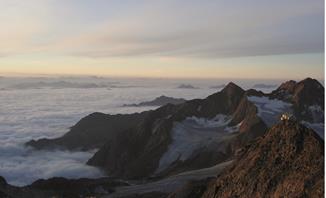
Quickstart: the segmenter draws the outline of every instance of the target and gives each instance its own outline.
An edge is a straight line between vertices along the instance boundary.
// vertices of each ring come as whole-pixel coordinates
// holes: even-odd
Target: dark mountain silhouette
[[[277,85],[273,84],[256,84],[252,87],[255,88],[257,88],[268,89],[277,87]]]
[[[190,84],[182,84],[177,87],[177,88],[182,89],[198,89],[198,87],[196,87]]]
[[[142,119],[144,119],[148,112],[141,113],[127,114],[121,115],[123,114],[112,115],[100,113],[95,113],[91,114],[80,120],[77,124],[72,127],[68,133],[61,137],[53,139],[46,139],[46,138],[35,141],[33,140],[26,143],[27,146],[31,146],[37,149],[48,149],[52,148],[61,147],[67,149],[80,149],[84,150],[96,148],[99,148],[104,145],[104,143],[114,138],[116,134],[124,133],[126,129],[137,126]]]
[[[126,104],[122,106],[129,107],[134,107],[151,106],[161,106],[169,104],[180,104],[186,102],[186,100],[182,98],[178,98],[168,97],[163,95],[161,96],[160,96],[151,101],[147,101],[136,104]]]
[[[220,84],[222,85],[217,85],[209,87],[212,89],[221,89],[225,87],[227,85],[224,84]]]

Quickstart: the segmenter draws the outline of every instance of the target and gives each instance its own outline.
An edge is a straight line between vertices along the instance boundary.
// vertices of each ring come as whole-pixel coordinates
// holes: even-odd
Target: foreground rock
[[[323,197],[324,193],[324,142],[316,133],[300,124],[293,122],[281,123],[275,126],[262,138],[256,142],[245,147],[240,155],[228,171],[221,174],[214,182],[210,184],[202,196],[206,198],[219,197]]]

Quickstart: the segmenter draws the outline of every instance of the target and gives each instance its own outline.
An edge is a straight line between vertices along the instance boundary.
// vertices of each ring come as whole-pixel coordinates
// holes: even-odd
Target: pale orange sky
[[[294,2],[290,0],[282,0],[268,1],[253,0],[248,3],[241,0],[229,1],[214,1],[204,0],[199,2],[194,0],[184,1],[161,0],[155,1],[109,1],[99,0],[89,1],[71,0],[67,1],[37,0],[24,1],[16,0],[0,0],[1,4],[0,13],[0,23],[1,27],[0,36],[0,75],[17,74],[54,74],[132,76],[138,77],[219,78],[304,78],[308,76],[320,79],[324,79],[324,0],[298,0]]]
[[[125,76],[138,77],[166,77],[189,78],[225,78],[229,77],[236,78],[278,78],[285,79],[290,78],[297,79],[304,78],[308,76],[320,79],[323,79],[324,74],[323,59],[323,54],[298,54],[296,55],[284,55],[249,57],[233,58],[211,59],[183,58],[161,58],[157,57],[149,58],[107,58],[95,59],[91,58],[59,57],[53,58],[45,57],[41,58],[19,57],[15,58],[14,61],[10,58],[0,58],[0,74],[12,74],[16,73],[25,74],[52,74],[95,75]]]

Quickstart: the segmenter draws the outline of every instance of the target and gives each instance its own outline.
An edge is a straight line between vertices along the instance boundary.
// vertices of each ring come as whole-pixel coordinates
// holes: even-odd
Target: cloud
[[[180,96],[188,99],[195,97],[204,97],[212,91],[199,89],[195,94],[192,90],[181,92],[175,89],[175,84],[168,84],[165,88],[159,89],[158,88],[164,80],[159,80],[155,81],[135,79],[131,80],[125,79],[119,79],[122,83],[117,83],[116,79],[87,77],[76,77],[72,78],[68,77],[53,78],[41,77],[30,78],[16,77],[6,77],[1,80],[0,91],[0,104],[2,104],[0,114],[0,176],[5,177],[8,182],[15,185],[26,185],[38,179],[59,176],[70,178],[90,177],[100,177],[106,175],[97,168],[85,165],[86,161],[91,158],[95,151],[83,152],[80,151],[72,152],[60,150],[50,151],[38,151],[24,147],[24,143],[32,139],[49,138],[54,138],[63,135],[68,129],[83,117],[94,112],[101,112],[113,114],[120,113],[128,113],[152,109],[154,107],[139,107],[121,108],[122,104],[136,103],[149,100],[163,94]],[[83,85],[91,82],[96,84],[100,84],[104,82],[111,82],[120,86],[125,86],[125,88],[117,88],[110,90],[92,88],[86,89],[72,89],[70,88],[54,89],[46,87],[43,89],[34,89],[28,86],[24,89],[1,89],[3,87],[9,87],[14,84],[36,85],[41,80],[47,84],[56,83],[60,79],[74,84]],[[129,85],[134,85],[138,87],[126,87]],[[141,92],[147,94],[137,94]]]
[[[137,1],[137,4],[128,1],[123,5],[117,1],[99,1],[90,3],[75,1],[66,4],[62,0],[54,4],[43,5],[50,10],[51,14],[38,23],[48,31],[43,30],[38,33],[32,32],[33,36],[26,33],[27,37],[33,37],[37,42],[31,43],[18,40],[22,47],[16,51],[26,52],[26,48],[33,51],[69,55],[92,57],[144,56],[187,57],[199,57],[203,58],[252,56],[282,54],[308,53],[323,52],[324,30],[323,0],[310,1],[306,0],[285,0],[268,1],[252,0],[244,2],[240,0],[234,1],[181,1]],[[0,55],[5,53],[0,50]],[[44,25],[48,19],[48,25]]]

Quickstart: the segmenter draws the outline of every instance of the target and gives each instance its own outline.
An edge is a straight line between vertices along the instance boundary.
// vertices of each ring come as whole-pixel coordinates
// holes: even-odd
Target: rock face
[[[82,119],[74,126],[70,130],[70,131],[63,136],[55,139],[41,139],[36,141],[34,140],[27,142],[26,145],[38,149],[47,149],[55,147],[62,147],[68,149],[80,149],[84,150],[88,149],[99,148],[109,141],[114,138],[116,134],[124,133],[125,129],[131,128],[137,126],[142,119],[149,113],[147,111],[142,113],[129,114],[121,115],[122,114],[115,115],[111,115],[100,113],[94,113],[89,115]]]
[[[196,180],[188,182],[188,183],[181,188],[174,192],[169,194],[167,197],[170,198],[198,198],[202,196],[203,194],[207,189],[209,185],[209,182],[212,182],[213,179],[211,178],[206,178],[208,179],[200,180]]]
[[[295,122],[284,122],[273,127],[260,139],[244,148],[232,166],[218,177],[215,182],[211,183],[201,197],[207,198],[220,197],[323,197],[324,193],[324,142],[315,132]]]
[[[151,106],[161,106],[169,104],[180,104],[186,102],[186,100],[182,98],[178,98],[168,97],[163,95],[159,97],[158,97],[151,101],[142,102],[138,104],[126,104],[122,106],[129,107],[134,107]]]

